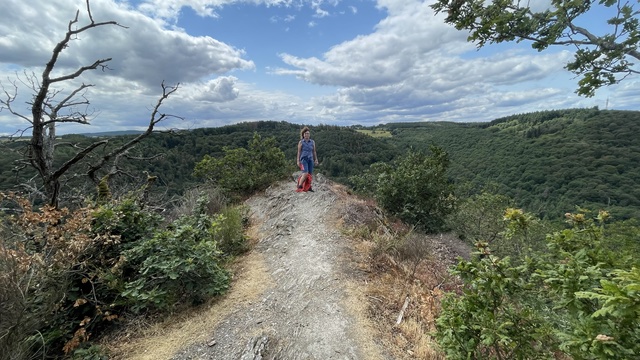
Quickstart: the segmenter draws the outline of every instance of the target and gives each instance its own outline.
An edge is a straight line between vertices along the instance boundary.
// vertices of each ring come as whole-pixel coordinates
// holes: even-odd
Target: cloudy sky
[[[465,122],[488,121],[503,116],[534,111],[595,106],[612,109],[639,110],[640,78],[630,78],[618,86],[599,90],[594,98],[582,98],[575,94],[577,79],[562,67],[572,56],[572,47],[560,47],[541,52],[532,50],[529,43],[491,45],[479,50],[466,41],[467,34],[453,29],[428,7],[435,1],[403,0],[246,0],[91,0],[92,15],[96,22],[112,20],[123,26],[107,26],[91,29],[72,41],[57,61],[53,76],[64,76],[99,59],[111,58],[108,70],[85,72],[80,78],[55,85],[58,99],[62,99],[80,84],[93,84],[84,94],[91,104],[78,109],[91,115],[91,125],[62,125],[58,133],[79,133],[146,128],[152,108],[161,94],[161,83],[180,84],[179,90],[168,99],[160,111],[181,117],[160,123],[160,129],[215,127],[239,122],[263,120],[287,121],[300,124],[371,125],[393,122],[424,121],[450,121]],[[28,103],[33,95],[32,80],[38,81],[55,45],[63,38],[70,21],[79,9],[79,25],[88,24],[85,0],[4,0],[0,17],[0,79],[2,96],[16,96],[12,109],[29,117]],[[28,128],[29,123],[3,109],[0,113],[0,134],[11,134]],[[583,22],[591,28],[604,22],[606,17],[597,11]],[[532,5],[543,8],[549,1],[529,0]]]

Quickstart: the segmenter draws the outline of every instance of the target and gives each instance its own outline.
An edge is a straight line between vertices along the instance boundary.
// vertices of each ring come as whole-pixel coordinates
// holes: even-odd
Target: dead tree
[[[108,140],[97,141],[79,150],[68,160],[59,166],[54,165],[54,152],[56,144],[56,126],[61,123],[70,123],[89,124],[90,115],[85,112],[76,110],[80,106],[87,106],[91,103],[85,96],[86,89],[95,85],[83,83],[61,99],[56,99],[62,96],[61,92],[52,88],[53,85],[78,78],[86,71],[100,69],[104,71],[108,69],[107,63],[113,58],[99,59],[90,65],[82,66],[73,72],[55,77],[51,74],[62,51],[66,49],[70,41],[77,40],[79,34],[103,26],[117,26],[126,28],[115,21],[95,22],[92,15],[89,0],[86,0],[86,12],[89,18],[89,23],[83,26],[78,25],[80,10],[76,11],[75,18],[69,22],[65,36],[54,48],[50,59],[47,63],[40,79],[33,75],[28,76],[26,81],[36,93],[29,105],[31,106],[31,116],[25,116],[14,109],[11,104],[16,100],[18,87],[15,81],[13,85],[14,89],[13,95],[3,87],[5,97],[0,100],[0,109],[5,108],[12,114],[29,122],[32,133],[25,156],[26,162],[37,171],[42,182],[43,190],[49,204],[58,208],[60,195],[61,179],[74,165],[79,163],[100,146],[108,144]],[[87,174],[96,185],[100,182],[96,174],[98,170],[105,166],[153,132],[155,124],[169,117],[177,116],[158,113],[162,102],[178,89],[179,84],[168,88],[163,81],[162,86],[163,93],[153,110],[147,130],[139,136],[105,155],[89,166]],[[27,132],[28,128],[18,133]]]

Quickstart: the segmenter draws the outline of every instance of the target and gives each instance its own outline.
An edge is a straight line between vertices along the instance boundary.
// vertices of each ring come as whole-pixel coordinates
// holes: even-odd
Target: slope
[[[110,343],[115,359],[366,359],[412,359],[419,358],[440,359],[425,329],[433,326],[433,314],[441,294],[450,280],[445,268],[459,255],[464,255],[468,249],[441,236],[429,239],[429,254],[418,252],[423,257],[405,267],[400,260],[382,255],[374,268],[365,266],[363,262],[371,259],[371,252],[362,251],[366,244],[343,234],[344,222],[368,221],[381,217],[360,199],[348,194],[341,186],[317,174],[313,193],[295,193],[293,182],[281,182],[246,201],[251,210],[252,236],[256,242],[250,254],[240,261],[231,290],[224,297],[193,312],[143,330],[143,336],[135,336]],[[403,313],[405,321],[398,326],[397,317]],[[417,273],[430,274],[430,278],[420,278]],[[414,331],[416,339],[409,338],[408,331]],[[410,271],[414,271],[411,277],[402,275]]]
[[[575,211],[576,205],[594,210],[605,209],[617,220],[640,217],[640,193],[638,183],[640,176],[640,112],[587,109],[572,109],[515,115],[485,123],[464,124],[458,123],[434,123],[390,124],[384,127],[393,133],[393,138],[388,140],[406,148],[411,146],[425,151],[431,145],[439,146],[449,153],[451,160],[450,177],[459,185],[471,185],[476,189],[486,187],[515,199],[519,206],[542,217],[559,220],[565,212]]]
[[[223,299],[201,313],[194,314],[167,331],[158,330],[156,335],[134,341],[118,349],[120,359],[155,359],[162,358],[181,359],[254,359],[262,358],[293,359],[385,359],[367,321],[357,287],[351,282],[350,269],[347,260],[348,244],[335,226],[335,210],[339,202],[338,187],[318,176],[312,193],[295,193],[293,182],[283,182],[248,200],[247,205],[251,208],[254,233],[257,243],[235,282],[232,291]],[[191,340],[170,341],[174,337],[183,337],[190,321],[209,317],[208,326],[197,325],[191,335]]]

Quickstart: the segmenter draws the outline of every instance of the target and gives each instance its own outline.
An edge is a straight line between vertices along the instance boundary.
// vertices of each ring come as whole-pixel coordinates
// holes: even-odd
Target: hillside
[[[581,279],[583,289],[596,292],[620,270],[637,269],[637,221],[614,222],[637,211],[637,112],[603,112],[593,109],[517,115],[482,124],[427,123],[390,125],[374,129],[325,127],[312,128],[322,163],[318,168],[314,193],[295,193],[292,180],[271,180],[248,200],[230,207],[222,188],[205,186],[177,206],[144,192],[118,203],[102,205],[96,216],[69,214],[59,227],[51,227],[47,208],[43,217],[32,216],[30,207],[20,207],[24,216],[7,218],[6,238],[18,251],[52,245],[42,253],[76,248],[48,240],[48,230],[61,234],[62,241],[89,241],[84,254],[49,257],[64,262],[59,268],[75,276],[64,286],[46,264],[34,268],[42,279],[32,283],[50,283],[51,303],[69,310],[74,320],[67,322],[67,311],[55,313],[55,323],[35,314],[33,328],[59,333],[58,323],[79,324],[74,334],[85,334],[88,328],[100,340],[103,313],[98,301],[114,308],[104,318],[107,322],[117,318],[130,327],[105,342],[121,358],[215,359],[220,358],[297,358],[297,353],[322,358],[441,358],[433,346],[434,322],[440,306],[449,307],[447,329],[459,329],[456,318],[480,321],[480,328],[491,331],[496,307],[489,302],[476,309],[464,304],[469,299],[503,299],[513,309],[546,308],[551,300],[563,304],[563,283]],[[408,149],[426,150],[431,145],[440,146],[452,156],[448,174],[461,200],[450,228],[469,243],[477,243],[482,254],[469,263],[461,262],[454,276],[449,271],[456,258],[470,252],[455,236],[444,233],[426,234],[387,215],[373,200],[355,196],[350,188],[324,175],[332,160],[339,159],[350,173],[367,169],[365,163],[404,155]],[[249,135],[297,138],[297,125],[284,123],[258,123],[198,131],[208,136],[191,137],[194,132],[158,134],[117,165],[128,174],[161,175],[159,190],[187,188],[188,182],[166,182],[171,174],[187,179],[194,162],[189,160],[190,149],[222,155],[227,151],[223,140],[240,143]],[[413,185],[410,197],[392,196],[405,209],[414,199],[429,192],[425,184],[447,184],[443,176],[412,182],[429,164],[410,154],[397,166],[386,167],[408,175],[388,188],[396,190]],[[540,213],[557,220],[556,211],[571,211],[576,203],[610,210],[614,221],[606,214],[567,213],[562,233],[558,225],[523,213],[494,194],[464,198],[484,188],[513,195],[520,204],[538,204]],[[538,314],[542,331],[550,325],[559,337],[599,307],[587,300],[583,311]],[[604,320],[603,325],[620,324],[617,328],[595,332],[628,339],[629,329],[637,329],[637,318],[623,316],[622,322]],[[150,315],[161,309],[171,311],[171,319],[150,327],[157,318],[136,318],[142,311]],[[84,340],[72,335],[45,348],[61,351]],[[4,286],[18,304],[25,299],[23,291],[7,278]],[[583,182],[567,188],[582,191],[562,204],[564,183]],[[230,169],[253,168],[262,151],[253,147],[256,157]],[[461,303],[440,302],[445,292],[459,293]],[[88,189],[67,182],[65,190],[86,196]],[[483,270],[514,289],[491,285]],[[124,178],[112,189],[127,190],[136,185]],[[480,296],[461,291],[461,281],[479,290]],[[608,194],[607,202],[587,196],[595,190]],[[87,141],[86,136],[65,136],[66,143]],[[559,263],[570,264],[566,276],[556,274]],[[87,324],[82,315],[94,311],[98,320]],[[123,141],[123,136],[110,137],[108,147]],[[545,197],[536,193],[539,184],[547,184]],[[93,236],[102,232],[114,231],[114,237]],[[511,328],[509,337],[527,334]],[[19,349],[15,342],[7,342],[5,349]],[[563,281],[552,284],[538,274]],[[259,174],[270,174],[277,159],[270,169],[260,168]],[[37,303],[44,297],[38,294],[27,300]],[[161,212],[171,220],[163,227]],[[23,204],[9,198],[8,207]],[[455,224],[477,227],[472,232]],[[87,222],[80,232],[76,220]],[[486,311],[486,319],[471,314]],[[25,257],[40,258],[37,250]],[[499,295],[493,290],[508,291],[508,296]],[[271,143],[269,150],[283,157]],[[195,314],[184,307],[198,306]],[[59,156],[73,147],[61,147]],[[43,306],[40,314],[53,314]],[[98,352],[94,347],[77,351]],[[520,344],[533,343],[525,336]],[[544,347],[559,343],[553,338]],[[219,265],[234,267],[230,273]],[[32,325],[14,318],[16,324]],[[386,174],[373,180],[384,182]],[[249,242],[245,230],[250,222]]]
[[[640,218],[640,112],[626,111],[605,111],[594,109],[573,109],[514,115],[487,123],[459,123],[431,122],[386,124],[371,128],[327,126],[311,126],[312,136],[318,144],[319,170],[330,179],[349,185],[351,176],[360,174],[375,162],[387,162],[403,154],[410,148],[427,151],[432,144],[448,151],[451,161],[449,177],[456,184],[461,197],[486,189],[508,195],[521,207],[542,217],[557,218],[579,206],[595,209],[608,209],[616,219]],[[154,134],[136,147],[119,165],[129,177],[121,179],[125,183],[145,180],[130,177],[145,171],[158,177],[157,193],[167,197],[179,195],[202,181],[191,176],[196,163],[206,155],[222,157],[225,148],[245,147],[255,132],[264,137],[274,137],[287,159],[291,159],[291,170],[295,171],[295,148],[302,125],[284,122],[257,122],[173,133]],[[16,173],[15,161],[23,149],[24,143],[2,143],[10,149],[0,161],[0,190],[15,189],[18,183],[26,181],[34,175],[27,167]],[[91,138],[74,135],[62,137],[61,142],[87,145]],[[69,147],[60,147],[60,164],[68,155]],[[117,136],[110,139],[110,146],[115,146],[127,136]],[[80,188],[76,183],[71,180],[70,185]]]
[[[555,111],[516,115],[481,124],[439,123],[389,124],[385,128],[391,132],[395,143],[426,150],[431,143],[443,147],[451,156],[450,177],[459,185],[470,184],[476,190],[484,186],[514,198],[519,205],[530,211],[553,219],[580,206],[595,209],[608,209],[618,220],[640,216],[640,112],[604,111],[591,109]]]
[[[420,246],[411,249],[425,256],[417,263],[410,257],[382,257],[375,261],[374,244],[344,235],[346,230],[381,220],[373,207],[346,192],[343,187],[319,175],[314,185],[315,193],[297,193],[291,181],[281,182],[245,201],[251,210],[252,235],[255,243],[250,254],[241,259],[235,271],[235,280],[229,293],[218,300],[191,313],[140,331],[125,331],[128,337],[118,337],[107,340],[115,359],[343,359],[390,359],[441,358],[426,332],[434,330],[432,321],[439,299],[451,281],[446,269],[458,255],[464,256],[468,251],[465,246],[450,239],[420,237]],[[399,314],[403,314],[403,321],[397,322]],[[401,310],[408,298],[410,303]]]

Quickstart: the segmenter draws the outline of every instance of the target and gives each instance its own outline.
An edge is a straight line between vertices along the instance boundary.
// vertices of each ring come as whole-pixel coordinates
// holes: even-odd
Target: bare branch
[[[89,0],[86,0],[86,4],[87,10],[88,15],[92,24],[95,22],[92,15],[90,8],[90,4]]]
[[[70,80],[75,78],[79,76],[84,72],[88,70],[94,70],[100,66],[103,70],[109,68],[105,65],[101,65],[112,60],[112,58],[108,58],[106,59],[96,60],[92,65],[80,67],[76,72],[56,78],[50,79],[48,83],[53,83],[63,81]],[[87,86],[92,86],[91,84]]]
[[[0,100],[0,113],[3,109],[7,109],[11,114],[20,118],[30,123],[32,123],[31,119],[19,113],[12,108],[12,104],[15,100],[17,96],[17,85],[15,82],[11,82],[14,88],[13,95],[8,92],[0,81],[0,86],[3,90],[5,94],[5,99]]]
[[[118,165],[119,160],[122,156],[126,156],[126,151],[122,153],[117,155],[116,155],[110,170],[109,170],[105,176],[109,178],[118,174],[122,174],[131,178],[135,178],[133,175],[121,169]]]
[[[89,120],[83,115],[78,113],[77,117],[67,117],[43,122],[42,124],[45,125],[50,125],[54,123],[75,123],[86,124],[90,124]]]
[[[24,137],[24,133],[28,131],[31,127],[28,127],[28,128],[20,130],[17,130],[11,135],[9,137],[12,141],[17,138],[19,139]]]
[[[100,59],[87,66],[82,66],[72,73],[52,78],[51,73],[62,51],[67,48],[70,41],[78,38],[78,34],[93,28],[108,25],[122,26],[115,21],[96,22],[91,12],[90,1],[86,0],[86,11],[90,20],[89,24],[74,28],[78,22],[80,11],[76,11],[75,17],[69,21],[67,29],[63,39],[55,45],[50,58],[45,66],[39,82],[35,77],[26,76],[26,79],[36,93],[31,104],[31,114],[32,134],[27,157],[31,164],[38,172],[44,184],[45,191],[49,197],[51,205],[58,207],[58,198],[61,184],[60,179],[70,167],[84,159],[89,153],[107,142],[98,142],[91,145],[76,154],[59,168],[55,169],[53,161],[56,135],[56,123],[69,122],[88,124],[87,115],[79,112],[75,112],[60,118],[59,113],[62,109],[89,103],[87,98],[77,99],[81,91],[93,85],[83,84],[53,106],[53,100],[59,91],[49,89],[52,84],[77,78],[86,71],[100,68],[104,71],[111,58]],[[14,100],[9,97],[9,103]]]
[[[33,199],[46,199],[46,195],[43,192],[42,188],[35,185],[36,181],[35,180],[36,175],[34,177],[26,181],[19,184],[20,189],[21,188],[25,190],[22,191],[30,195],[28,196]]]
[[[72,92],[65,98],[61,101],[60,101],[58,105],[53,108],[54,113],[58,113],[62,108],[76,105],[81,104],[89,104],[89,101],[85,99],[85,101],[79,102],[75,102],[67,103],[70,101],[81,91],[89,87],[95,86],[91,84],[87,84],[89,85],[83,83],[80,87],[76,89]]]
[[[35,93],[29,104],[31,108],[31,117],[21,115],[11,107],[17,96],[17,83],[12,83],[16,90],[14,94],[3,87],[4,97],[0,101],[1,110],[5,109],[30,123],[31,135],[24,158],[37,172],[40,177],[44,194],[48,197],[49,204],[57,207],[61,193],[62,184],[67,185],[67,180],[76,178],[77,174],[68,174],[73,166],[82,163],[89,163],[86,175],[95,183],[98,184],[98,171],[107,172],[107,176],[126,173],[117,165],[120,158],[130,157],[127,152],[143,139],[151,134],[157,124],[170,117],[180,117],[159,112],[164,101],[179,88],[179,84],[172,86],[167,86],[162,82],[162,95],[152,110],[146,131],[117,148],[104,150],[105,156],[91,155],[100,147],[106,147],[109,140],[96,141],[86,147],[81,148],[59,167],[54,160],[56,145],[70,145],[56,143],[56,123],[73,123],[88,124],[91,115],[84,109],[77,111],[76,107],[87,106],[91,103],[82,92],[95,85],[83,83],[69,93],[51,88],[53,84],[75,79],[83,75],[86,71],[100,69],[104,71],[110,69],[107,65],[113,58],[96,59],[92,64],[81,66],[69,73],[53,77],[52,72],[62,52],[67,49],[70,41],[78,39],[80,34],[87,30],[107,25],[113,25],[126,28],[114,21],[96,22],[91,11],[90,0],[86,0],[86,13],[89,18],[89,23],[82,26],[78,25],[80,10],[76,11],[75,16],[69,23],[63,38],[54,47],[50,57],[40,76],[25,74],[24,80],[17,77],[25,86],[29,86]],[[110,162],[112,165],[111,169],[104,169]],[[32,193],[36,193],[35,189],[31,189]],[[55,98],[61,96],[61,101]],[[160,155],[147,158],[151,159]]]
[[[143,139],[152,133],[156,124],[168,117],[182,118],[174,115],[160,114],[159,109],[164,101],[179,88],[179,84],[169,87],[165,85],[164,80],[161,85],[163,92],[162,96],[157,102],[152,112],[149,123],[146,131],[102,157],[102,158],[98,163],[91,166],[87,174],[96,184],[100,181],[97,176],[97,171],[113,158],[118,156],[134,146]]]
[[[131,156],[127,154],[127,156],[126,154],[127,159],[138,161],[148,161],[160,158],[164,156],[164,154],[155,154],[151,156],[145,157],[141,157]]]
[[[58,178],[62,175],[73,165],[80,161],[84,158],[96,148],[100,146],[108,143],[108,140],[104,140],[93,143],[82,151],[78,153],[71,159],[64,163],[59,169],[54,172],[52,176]]]

